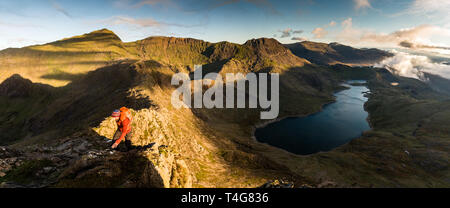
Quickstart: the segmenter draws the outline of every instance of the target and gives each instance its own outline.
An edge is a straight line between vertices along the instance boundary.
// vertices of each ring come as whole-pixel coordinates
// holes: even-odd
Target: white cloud
[[[450,47],[442,43],[436,42],[436,38],[450,38],[450,29],[445,28],[433,25],[420,25],[416,27],[401,29],[388,34],[354,27],[352,18],[348,18],[341,23],[342,28],[335,38],[344,43],[360,46],[391,47],[403,47],[431,51],[442,54],[442,51],[449,50],[450,52]]]
[[[280,38],[282,38],[291,37],[293,33],[294,34],[299,34],[304,32],[301,30],[294,30],[291,28],[287,28],[283,30],[281,30],[277,31],[281,33]],[[276,37],[276,35],[273,36]]]
[[[177,5],[170,0],[142,0],[137,2],[130,0],[115,0],[113,4],[115,7],[120,8],[139,8],[147,5],[150,6],[161,5],[167,7],[171,6],[175,6]]]
[[[369,1],[370,0],[353,0],[355,5],[354,6],[355,9],[358,10],[363,9],[370,8],[372,7]]]
[[[312,33],[314,36],[314,38],[319,39],[324,38],[328,33],[324,28],[318,27],[319,28],[315,28],[312,32]]]
[[[341,22],[342,29],[337,36],[337,38],[340,42],[341,41],[348,43],[357,44],[361,42],[361,38],[363,31],[364,30],[358,29],[353,27],[353,20],[352,18],[348,18]]]
[[[331,21],[329,24],[330,27],[334,27],[337,23],[335,21]]]
[[[422,17],[428,19],[429,21],[433,21],[434,24],[438,24],[442,25],[447,28],[450,28],[450,1],[446,0],[414,0],[405,10],[401,12],[394,15],[394,16],[403,15],[414,15]]]
[[[57,2],[55,1],[51,1],[52,5],[53,8],[67,17],[72,18],[72,15]]]
[[[352,18],[349,18],[345,20],[341,23],[342,27],[344,27],[346,29],[351,28],[353,26],[353,22]]]
[[[439,36],[446,37],[450,38],[450,29],[440,27],[431,25],[422,25],[412,28],[403,29],[387,34],[379,34],[371,32],[365,32],[361,38],[362,41],[369,41],[377,43],[389,43],[393,45],[411,48],[433,49],[449,49],[445,44],[437,43],[432,42],[433,37]]]
[[[158,21],[151,18],[144,18],[136,19],[131,17],[125,16],[114,16],[107,19],[101,20],[97,22],[113,25],[128,25],[145,28],[146,27],[162,27],[171,26],[189,28],[198,27],[202,26],[202,24],[194,25],[188,25]]]
[[[450,1],[444,0],[415,0],[412,4],[408,9],[410,12],[414,13],[418,13],[432,15],[438,13],[444,13],[448,14],[450,11]]]
[[[278,31],[282,33],[280,37],[281,38],[290,37],[291,35],[292,30],[291,28],[287,28],[285,29],[280,31]]]
[[[413,55],[402,52],[392,51],[395,55],[386,59],[375,65],[375,67],[380,67],[389,69],[393,73],[401,76],[419,79],[425,81],[423,73],[427,73],[437,75],[450,80],[450,65],[442,63],[436,63],[432,62],[427,56]]]
[[[179,10],[179,5],[171,0],[144,0],[132,5],[132,7],[137,8],[139,8],[148,5],[148,6],[152,6],[159,5],[167,8],[171,7],[174,8],[178,8]]]
[[[309,40],[308,39],[304,37],[292,37],[291,40],[300,41],[300,42],[305,41]]]
[[[141,0],[137,1],[133,0],[115,0],[113,5],[119,8],[140,8],[144,6],[158,6],[168,8],[175,8],[181,11],[186,12],[209,11],[225,6],[242,2],[245,2],[250,4],[257,8],[262,9],[269,13],[278,15],[280,14],[272,3],[268,0],[208,0],[210,1],[198,0],[183,1],[177,0]]]
[[[139,19],[135,19],[130,17],[120,16],[116,16],[104,21],[106,22],[115,25],[125,24],[138,26],[141,27],[154,27],[161,26],[161,24],[157,21],[149,18]]]

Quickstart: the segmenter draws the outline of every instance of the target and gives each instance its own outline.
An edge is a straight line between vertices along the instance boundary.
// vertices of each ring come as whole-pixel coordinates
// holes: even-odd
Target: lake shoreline
[[[347,81],[341,84],[342,88],[337,90],[333,94],[334,100],[323,104],[318,111],[308,114],[300,114],[288,115],[272,120],[254,125],[251,130],[251,138],[258,143],[265,144],[278,149],[281,149],[295,155],[304,156],[317,153],[330,151],[334,149],[362,136],[364,132],[365,132],[373,128],[369,120],[369,114],[365,107],[365,105],[369,98],[370,90],[366,80],[350,80],[352,81]],[[317,137],[311,137],[311,131],[304,131],[305,140],[301,142],[311,142],[311,138],[318,139],[316,144],[312,146],[312,153],[300,153],[301,151],[305,151],[304,146],[300,146],[300,152],[295,152],[298,150],[293,150],[291,145],[284,148],[282,146],[293,142],[289,137],[290,131],[292,128],[292,122],[306,122],[304,128],[308,128],[309,124],[313,127],[322,125],[320,119],[335,113],[333,111],[345,109],[348,111],[349,107],[356,112],[356,117],[352,117],[353,113],[341,112],[343,115],[344,122],[350,122],[349,125],[355,125],[355,128],[339,127],[340,123],[335,125],[331,122],[332,128],[339,128],[334,130],[334,132],[341,132],[340,129],[350,135],[349,137],[345,137],[345,133],[335,138],[328,143],[320,144],[327,140],[325,138],[332,138],[324,134]],[[289,132],[286,134],[282,134],[280,139],[284,139],[285,141],[282,140],[271,144],[270,138],[265,137],[257,138],[256,132],[260,129],[266,128],[271,124],[284,121],[285,123],[279,125],[287,125],[288,129],[281,130],[281,132]],[[339,100],[338,93],[348,90],[352,90],[353,89],[357,91],[348,93],[357,93],[350,98],[358,98],[362,95],[365,99],[361,101],[363,103],[346,103],[345,100]],[[338,106],[334,106],[327,112],[324,111],[326,107],[335,104],[339,104]],[[358,120],[363,116],[365,116],[364,121],[365,123],[358,124]],[[270,128],[280,130],[287,127],[274,126]],[[302,119],[298,121],[285,121],[285,120],[290,118],[295,119]],[[264,135],[270,135],[272,130],[265,130]],[[351,135],[360,130],[362,132],[357,136],[351,136]],[[318,115],[314,118],[308,118],[313,120],[306,121],[304,120],[313,115]],[[328,150],[319,150],[322,148],[332,148]],[[352,107],[355,105],[362,108],[361,109]],[[297,131],[292,134],[299,136]],[[344,144],[340,144],[340,141],[345,141]],[[346,94],[342,94],[341,96],[346,96]],[[319,151],[316,152],[315,148]],[[345,115],[351,115],[348,117]],[[359,87],[365,87],[363,88],[358,88]],[[339,115],[338,119],[341,118]],[[293,148],[295,149],[295,144]],[[324,146],[320,147],[320,145]],[[260,141],[265,140],[267,141]]]

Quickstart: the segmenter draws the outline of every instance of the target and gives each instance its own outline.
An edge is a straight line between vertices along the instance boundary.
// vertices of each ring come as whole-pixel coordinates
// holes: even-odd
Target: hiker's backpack
[[[127,117],[130,121],[131,123],[132,121],[132,117],[131,112],[128,108],[124,107],[122,107],[121,109],[120,107],[120,112],[121,112],[120,116],[120,120],[121,122],[125,120]]]

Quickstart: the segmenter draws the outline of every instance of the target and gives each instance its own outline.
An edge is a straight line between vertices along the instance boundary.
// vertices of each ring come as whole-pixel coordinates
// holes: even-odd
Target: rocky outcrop
[[[260,38],[256,39],[251,39],[244,43],[244,46],[246,46],[254,50],[254,52],[266,55],[274,55],[278,54],[287,53],[289,50],[276,40],[272,38]]]
[[[133,118],[133,129],[135,129],[133,133],[132,142],[135,146],[146,146],[150,145],[153,147],[144,152],[143,151],[143,156],[153,163],[155,175],[160,176],[162,186],[167,188],[172,187],[192,187],[193,177],[185,161],[179,157],[179,153],[174,142],[176,140],[173,136],[169,126],[169,119],[162,114],[152,109],[145,109],[137,111],[132,110]],[[106,137],[111,138],[114,133],[116,128],[116,123],[110,118],[106,118],[99,126],[93,129],[99,134]],[[153,178],[152,181],[157,180]]]
[[[83,133],[70,136],[45,145],[32,145],[20,151],[10,148],[0,147],[0,179],[1,187],[105,187],[158,187],[156,188],[168,187],[170,183],[164,181],[172,179],[170,173],[168,179],[163,180],[164,173],[161,165],[157,169],[152,161],[147,158],[147,154],[155,150],[151,149],[132,150],[128,152],[121,152],[109,149],[111,144],[109,139],[90,133]],[[160,159],[160,164],[171,164],[175,162],[165,157]]]
[[[209,57],[210,61],[212,62],[230,59],[232,58],[238,53],[239,49],[239,45],[238,44],[230,43],[225,41],[223,42],[216,43],[208,48],[207,48],[204,54]]]
[[[7,79],[2,83],[0,85],[0,96],[6,96],[11,98],[18,97],[26,97],[30,95],[32,93],[33,89],[33,84],[30,80],[22,78],[19,74],[15,74],[14,75]]]
[[[7,172],[16,167],[20,166],[22,163],[22,158],[20,158],[18,157],[22,154],[20,152],[6,147],[0,146],[0,178],[5,176]]]
[[[268,182],[257,188],[294,188],[294,183],[292,182],[281,180],[271,180],[273,181],[268,181]]]

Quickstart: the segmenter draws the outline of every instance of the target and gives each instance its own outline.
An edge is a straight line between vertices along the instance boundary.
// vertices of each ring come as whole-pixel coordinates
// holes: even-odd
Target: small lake
[[[370,92],[368,88],[362,85],[356,86],[349,84],[365,84],[364,80],[352,80],[343,85],[350,88],[333,94],[336,98],[336,102],[325,105],[322,111],[305,117],[293,117],[284,119],[270,124],[262,128],[256,129],[255,134],[256,139],[260,142],[266,143],[286,150],[293,153],[303,155],[311,154],[323,151],[328,151],[347,143],[353,139],[361,136],[362,132],[371,129],[367,121],[368,114],[364,109],[364,104],[367,100],[363,93]]]

